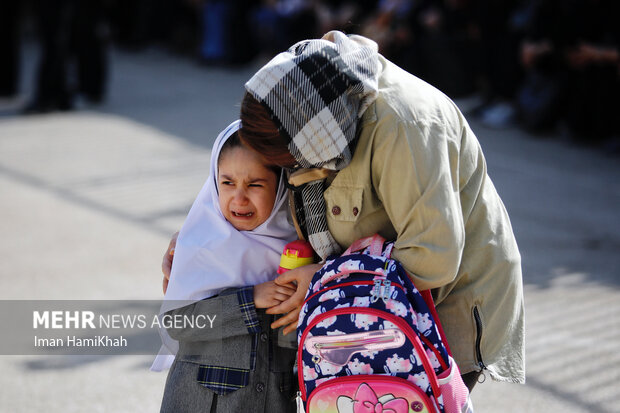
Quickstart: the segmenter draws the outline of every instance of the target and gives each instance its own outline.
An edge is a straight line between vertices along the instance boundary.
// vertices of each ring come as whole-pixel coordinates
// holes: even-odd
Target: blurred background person
[[[406,70],[439,88],[453,98],[467,96],[475,92],[477,87],[480,68],[479,43],[479,29],[475,21],[476,4],[475,0],[383,0],[378,3],[376,12],[371,14],[363,25],[362,33],[378,42],[382,54]]]
[[[531,131],[537,132],[552,129],[561,121],[569,138],[580,143],[595,144],[618,136],[619,128],[614,120],[620,109],[618,98],[620,94],[620,27],[617,22],[620,15],[620,3],[614,0],[534,0],[526,38],[521,47],[521,60],[526,76],[519,95],[519,105],[524,126]]]
[[[263,54],[269,57],[285,49],[297,41],[316,36],[319,28],[317,2],[300,0],[263,0],[258,1],[252,13],[252,30],[258,41],[258,46]]]
[[[21,17],[22,2],[13,0],[0,0],[0,54],[3,63],[0,66],[0,99],[9,99],[13,98],[17,95],[19,87],[20,57],[20,45]]]
[[[206,0],[198,7],[201,18],[201,34],[199,50],[199,58],[202,63],[209,64],[228,64],[237,65],[250,63],[258,53],[256,40],[252,28],[251,15],[255,1],[249,0]]]
[[[37,27],[40,49],[40,55],[36,80],[34,99],[23,109],[23,113],[39,113],[57,110],[71,110],[74,106],[75,95],[79,94],[91,103],[100,103],[104,99],[108,68],[107,51],[108,30],[104,16],[103,0],[82,1],[76,0],[40,0],[36,2],[37,20]]]
[[[480,83],[478,89],[483,102],[481,106],[471,113],[481,121],[486,126],[498,128],[513,126],[517,119],[517,113],[514,103],[516,94],[521,82],[522,73],[519,61],[519,46],[523,33],[521,17],[525,6],[521,0],[506,0],[502,1],[484,0],[476,0],[475,9],[473,13],[479,39]]]

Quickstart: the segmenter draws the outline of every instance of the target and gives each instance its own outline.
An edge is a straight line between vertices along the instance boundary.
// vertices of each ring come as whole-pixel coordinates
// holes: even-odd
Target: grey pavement
[[[99,107],[82,106],[73,112],[22,117],[14,115],[6,103],[0,107],[0,253],[0,299],[159,299],[161,295],[160,259],[171,234],[181,226],[184,216],[208,173],[210,146],[218,132],[236,117],[243,84],[258,66],[235,69],[209,68],[154,50],[132,54],[114,51],[109,99]],[[475,388],[473,398],[477,412],[620,412],[620,162],[600,151],[575,146],[554,137],[534,138],[517,129],[491,130],[472,122],[486,155],[491,176],[508,209],[523,257],[526,309],[527,385],[494,383],[489,379]],[[149,372],[150,356],[0,356],[0,412],[153,412],[158,410],[166,375]],[[24,58],[24,94],[29,94],[36,53],[29,47]]]

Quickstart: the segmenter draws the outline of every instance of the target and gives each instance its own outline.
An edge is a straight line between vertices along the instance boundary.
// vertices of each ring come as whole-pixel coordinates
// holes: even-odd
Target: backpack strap
[[[306,239],[300,226],[297,217],[295,206],[294,194],[292,190],[288,189],[288,199],[290,211],[290,216],[291,218],[299,240],[306,240]]]
[[[419,291],[422,297],[426,303],[432,316],[434,320],[439,333],[441,339],[447,351],[449,356],[453,356],[446,336],[444,331],[439,317],[437,312],[431,292],[431,290],[425,290],[423,291]]]
[[[315,181],[325,179],[336,172],[331,170],[320,168],[301,168],[289,175],[288,179],[288,183],[294,187],[298,188],[308,183]]]
[[[353,253],[364,249],[370,247],[369,251],[371,255],[379,256],[382,255],[383,250],[383,246],[385,242],[385,238],[378,234],[374,234],[373,236],[359,239],[352,244],[342,255],[348,255]]]

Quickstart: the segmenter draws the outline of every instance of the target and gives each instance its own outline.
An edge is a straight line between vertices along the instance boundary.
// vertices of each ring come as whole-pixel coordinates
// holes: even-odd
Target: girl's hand
[[[176,232],[172,237],[169,244],[168,248],[163,257],[162,264],[162,271],[164,275],[163,282],[163,291],[165,295],[167,288],[170,276],[172,263],[173,262],[174,252],[179,232]]]
[[[267,308],[275,306],[286,300],[295,293],[295,289],[293,287],[285,285],[279,285],[272,281],[268,281],[254,286],[254,304],[256,308]]]
[[[322,266],[321,264],[312,264],[287,271],[273,281],[280,286],[290,285],[293,281],[297,285],[296,290],[288,299],[277,305],[266,310],[268,314],[287,314],[271,324],[271,329],[276,329],[282,326],[286,326],[283,331],[285,335],[295,330],[297,326],[298,318],[308,287],[313,276]]]

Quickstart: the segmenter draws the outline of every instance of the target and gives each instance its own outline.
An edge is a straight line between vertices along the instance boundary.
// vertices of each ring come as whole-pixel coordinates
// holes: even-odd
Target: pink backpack
[[[344,413],[473,412],[468,391],[461,378],[458,367],[452,358],[429,291],[419,293],[400,263],[390,258],[393,243],[386,243],[382,237],[376,235],[356,242],[341,256],[330,260],[314,275],[301,310],[298,325],[298,358],[297,362],[300,391],[298,395],[298,411]]]

